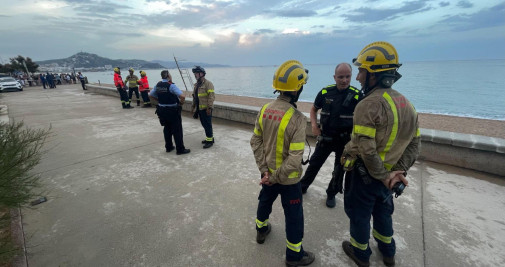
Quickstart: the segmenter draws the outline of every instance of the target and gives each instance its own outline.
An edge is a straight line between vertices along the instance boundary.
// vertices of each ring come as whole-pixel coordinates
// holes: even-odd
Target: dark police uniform
[[[338,192],[342,192],[342,181],[344,173],[343,168],[340,163],[340,159],[345,145],[350,139],[353,123],[353,113],[359,99],[359,90],[351,86],[344,90],[338,90],[336,85],[332,84],[322,89],[318,94],[314,102],[314,106],[317,110],[322,109],[320,116],[320,121],[323,140],[319,139],[314,153],[310,159],[308,167],[301,181],[302,191],[305,192],[314,180],[321,167],[332,152],[335,152],[335,158],[334,169],[331,180],[326,191],[328,197],[334,197]]]
[[[167,152],[173,150],[172,135],[174,138],[177,153],[181,153],[185,151],[183,140],[183,134],[181,114],[182,107],[179,104],[179,95],[183,93],[178,89],[176,85],[166,80],[162,80],[154,87],[150,94],[158,99],[159,104],[158,104],[156,112],[159,118],[161,124],[164,128],[163,132],[165,141],[165,147]]]

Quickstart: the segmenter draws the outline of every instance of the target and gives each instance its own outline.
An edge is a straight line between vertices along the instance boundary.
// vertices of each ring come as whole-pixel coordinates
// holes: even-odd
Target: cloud
[[[450,5],[450,2],[439,2],[439,6],[441,7],[445,7]]]
[[[461,14],[451,16],[441,21],[441,24],[452,26],[454,31],[467,31],[475,29],[486,28],[492,27],[499,26],[505,27],[505,16],[502,14],[505,14],[505,3],[486,9],[484,9],[478,12],[471,15],[467,15]]]
[[[457,4],[458,7],[467,8],[472,8],[473,6],[474,5],[470,2],[465,0],[461,1],[460,0]]]
[[[293,18],[300,17],[310,17],[318,15],[316,14],[318,13],[312,10],[273,10],[271,11],[266,11],[267,14],[273,14],[274,16],[281,17],[289,17]]]
[[[395,8],[380,8],[361,7],[357,9],[351,11],[350,14],[343,15],[346,19],[353,22],[364,23],[375,22],[391,20],[403,15],[409,15],[413,14],[427,11],[431,9],[426,1],[421,0],[417,1],[404,2],[402,6]]]

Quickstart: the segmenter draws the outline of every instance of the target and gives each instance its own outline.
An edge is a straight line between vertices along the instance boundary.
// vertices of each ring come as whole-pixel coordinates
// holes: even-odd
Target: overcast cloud
[[[177,57],[193,61],[240,66],[259,65],[277,65],[288,59],[295,58],[306,64],[332,64],[344,61],[349,62],[368,43],[381,40],[391,42],[397,49],[402,61],[488,59],[505,58],[505,2],[497,0],[412,0],[406,1],[390,0],[374,1],[338,0],[212,0],[128,1],[24,0],[10,1],[0,0],[0,33],[2,37],[0,44],[0,61],[6,62],[12,57],[19,55],[31,57],[34,61],[68,57],[80,51],[87,52],[114,59],[171,60],[174,53]]]

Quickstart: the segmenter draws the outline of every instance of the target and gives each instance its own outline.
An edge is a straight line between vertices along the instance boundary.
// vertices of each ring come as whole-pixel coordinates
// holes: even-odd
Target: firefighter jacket
[[[116,73],[114,73],[114,83],[116,87],[116,88],[121,89],[122,89],[126,86],[125,85],[120,74]]]
[[[287,96],[281,95],[274,101],[263,106],[257,117],[255,124],[254,133],[250,141],[251,145],[259,171],[263,174],[268,170],[271,174],[269,180],[272,184],[278,183],[285,185],[295,184],[299,182],[303,170],[301,163],[305,146],[306,130],[307,121],[305,116],[292,105],[289,103],[291,99]]]
[[[134,75],[128,75],[125,80],[125,84],[128,83],[128,87],[131,88],[139,87],[138,86],[138,82],[139,80],[138,76],[137,76],[133,74]]]
[[[386,179],[392,170],[400,170],[407,171],[414,163],[418,156],[420,145],[420,134],[418,122],[418,117],[414,107],[402,94],[391,88],[384,88],[376,87],[363,99],[357,104],[354,114],[354,125],[351,140],[345,147],[343,154],[347,159],[344,163],[344,167],[358,157],[362,159],[370,175],[377,179],[382,180]]]
[[[194,84],[193,99],[192,109],[195,110],[197,106],[195,105],[198,105],[198,109],[200,110],[204,110],[208,108],[213,108],[213,104],[215,99],[214,88],[213,83],[206,79],[201,79],[204,80],[200,83],[198,83],[198,82]]]
[[[323,134],[327,136],[334,136],[344,132],[350,133],[352,131],[353,123],[353,115],[356,104],[357,105],[359,98],[359,90],[351,86],[344,90],[339,90],[335,84],[333,84],[322,89],[318,94],[314,103],[314,107],[318,109],[322,108],[320,115],[320,121]]]
[[[139,85],[139,91],[141,92],[149,89],[149,85],[147,76],[143,76],[143,78],[142,76],[138,83]]]

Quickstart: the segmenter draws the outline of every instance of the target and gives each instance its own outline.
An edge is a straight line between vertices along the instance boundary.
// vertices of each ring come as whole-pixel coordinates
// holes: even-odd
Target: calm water
[[[403,76],[393,87],[409,98],[419,112],[501,120],[505,120],[505,60],[477,61],[418,62],[406,63],[400,68],[400,72]],[[276,66],[253,67],[206,68],[208,79],[213,82],[217,93],[222,94],[268,98],[274,98],[271,85]],[[334,65],[305,65],[309,72],[309,80],[300,98],[304,101],[312,102],[321,88],[333,83]],[[85,74],[90,82],[113,83],[113,71],[107,72],[90,72]],[[146,70],[151,86],[159,80],[161,70]],[[177,69],[169,69],[174,81],[182,90],[186,90]],[[355,79],[358,69],[354,69],[351,85],[360,88],[359,84]],[[192,90],[190,83],[186,80],[188,90]],[[128,72],[123,72],[125,78]]]

